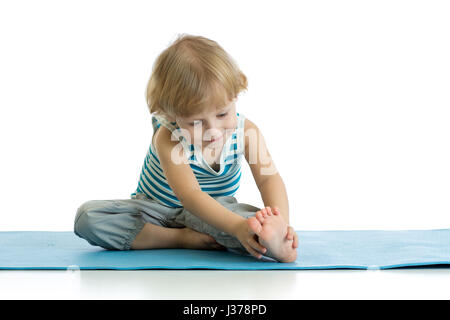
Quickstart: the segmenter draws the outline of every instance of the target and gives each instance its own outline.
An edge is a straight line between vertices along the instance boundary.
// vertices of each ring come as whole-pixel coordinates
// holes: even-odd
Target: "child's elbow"
[[[194,200],[194,203],[199,196],[199,195],[205,193],[200,189],[193,188],[191,189],[186,189],[181,192],[176,193],[177,198],[178,198],[184,208],[188,208],[191,207],[191,204]]]

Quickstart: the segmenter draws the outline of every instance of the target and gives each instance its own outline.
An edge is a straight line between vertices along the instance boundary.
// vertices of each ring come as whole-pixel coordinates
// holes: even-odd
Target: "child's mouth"
[[[218,138],[216,138],[205,142],[207,143],[210,144],[208,143],[213,143],[221,140],[222,138],[222,136]]]

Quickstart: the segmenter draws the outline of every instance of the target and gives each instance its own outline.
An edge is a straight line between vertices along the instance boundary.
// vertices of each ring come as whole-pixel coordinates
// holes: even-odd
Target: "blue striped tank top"
[[[180,142],[188,159],[188,162],[202,190],[207,193],[212,197],[227,196],[234,196],[239,188],[241,173],[241,163],[245,148],[244,141],[244,127],[245,117],[241,114],[237,113],[237,125],[234,131],[228,138],[223,147],[220,157],[220,168],[218,172],[211,168],[202,155],[201,150],[194,145],[189,143],[181,134],[181,131],[175,122],[169,122],[161,116],[152,115],[153,135],[161,125],[169,129],[172,133]],[[178,208],[182,207],[181,203],[177,198],[170,187],[164,175],[155,147],[151,143],[144,161],[136,191],[131,194],[131,198],[134,199],[138,193],[144,194],[149,198],[154,200],[163,205]]]

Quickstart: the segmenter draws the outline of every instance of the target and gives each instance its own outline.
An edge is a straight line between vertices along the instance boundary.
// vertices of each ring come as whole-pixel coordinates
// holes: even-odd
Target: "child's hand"
[[[286,238],[289,240],[293,240],[293,242],[292,246],[294,249],[298,248],[298,236],[294,229],[290,226],[288,226],[288,232]]]
[[[243,220],[241,224],[239,225],[235,235],[238,240],[251,255],[258,259],[262,258],[262,254],[266,253],[267,249],[265,247],[258,243],[257,238],[255,233],[249,226],[247,220]]]
[[[288,230],[287,232],[286,239],[290,240],[294,240],[293,241],[292,247],[295,249],[298,248],[298,236],[294,229],[290,226],[288,226]],[[280,215],[279,209],[276,207],[274,207],[273,213],[276,215]]]

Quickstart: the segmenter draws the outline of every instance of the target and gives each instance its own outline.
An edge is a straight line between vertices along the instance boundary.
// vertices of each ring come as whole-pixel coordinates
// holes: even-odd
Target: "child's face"
[[[183,134],[190,143],[202,148],[207,148],[214,149],[221,148],[237,126],[237,121],[235,99],[229,103],[229,104],[222,108],[217,109],[213,107],[201,113],[188,117],[175,117],[176,121],[179,127],[183,129],[184,133]]]

